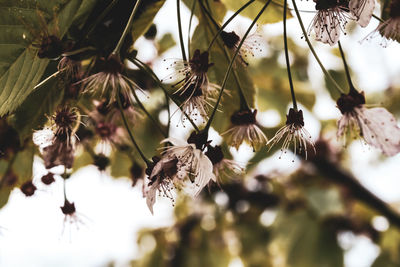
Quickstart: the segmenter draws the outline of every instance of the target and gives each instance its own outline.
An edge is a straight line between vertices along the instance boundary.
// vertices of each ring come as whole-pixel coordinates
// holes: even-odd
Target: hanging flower
[[[283,139],[283,144],[281,148],[282,153],[287,151],[293,142],[293,148],[294,154],[298,154],[305,153],[305,159],[307,159],[308,149],[311,147],[315,154],[315,147],[313,142],[309,133],[304,127],[304,121],[303,114],[302,110],[297,110],[290,108],[287,116],[286,125],[279,129],[275,135],[267,144],[270,145],[270,149],[282,139]]]
[[[22,184],[20,188],[24,195],[28,197],[32,197],[37,189],[37,187],[33,184],[32,180],[30,180]]]
[[[49,185],[55,182],[54,174],[50,172],[48,173],[47,174],[42,176],[41,179],[42,183],[46,185]]]
[[[337,101],[337,106],[343,115],[338,122],[338,130],[337,134],[338,138],[345,136],[349,130],[353,130],[352,135],[356,137],[360,136],[364,139],[366,143],[381,150],[386,156],[392,156],[400,152],[400,129],[394,116],[384,108],[373,108],[369,109],[365,107],[365,98],[363,92],[359,93],[355,89],[351,89],[349,94],[342,94],[341,96]]]
[[[173,138],[167,138],[162,142],[168,142],[172,144],[172,146],[168,146],[165,152],[165,156],[175,157],[179,160],[180,167],[185,169],[188,175],[187,175],[190,180],[190,184],[194,185],[193,192],[192,191],[193,196],[197,196],[206,185],[212,180],[216,181],[216,177],[213,173],[213,165],[210,160],[203,152],[206,146],[208,133],[201,133],[197,134],[193,132],[188,139],[187,142]]]
[[[392,0],[390,7],[389,18],[384,22],[379,24],[379,25],[373,32],[368,35],[365,39],[370,39],[375,36],[375,34],[379,33],[382,35],[383,39],[382,45],[385,47],[387,46],[388,42],[393,41],[400,41],[400,0]]]
[[[350,0],[349,5],[349,10],[351,14],[355,19],[360,26],[362,27],[366,27],[369,23],[372,17],[375,6],[375,0]]]
[[[314,0],[316,7],[317,13],[311,23],[308,30],[309,35],[313,29],[316,35],[316,40],[321,42],[330,44],[332,46],[337,43],[340,37],[341,32],[345,33],[345,28],[347,24],[347,20],[351,17],[348,11],[348,2],[345,0]]]
[[[266,144],[268,140],[266,136],[258,126],[256,120],[257,110],[252,111],[250,110],[242,110],[234,113],[231,117],[231,121],[232,125],[231,128],[222,134],[223,135],[227,134],[227,142],[229,145],[234,147],[238,150],[240,145],[244,142],[248,144],[253,147],[253,150],[257,150]]]
[[[218,183],[219,183],[225,178],[231,178],[235,176],[237,176],[243,173],[243,169],[236,161],[225,158],[221,148],[221,146],[216,146],[214,147],[210,145],[207,146],[207,152],[204,154],[209,158],[213,165],[213,171],[216,177]]]
[[[64,205],[60,208],[65,217],[64,218],[62,234],[63,234],[65,229],[67,225],[66,224],[70,225],[75,224],[77,231],[81,225],[85,225],[85,218],[87,219],[84,215],[77,212],[74,202],[69,202],[66,198],[64,201]],[[70,230],[72,230],[71,227]]]
[[[193,87],[198,88],[202,91],[202,95],[206,98],[208,98],[210,94],[213,95],[215,90],[218,86],[211,83],[209,81],[207,74],[209,67],[213,66],[213,63],[209,63],[209,55],[207,51],[201,53],[199,49],[196,49],[194,53],[192,58],[188,61],[180,60],[175,60],[167,69],[173,68],[175,70],[167,79],[163,79],[163,81],[168,80],[175,81],[175,85],[174,83],[172,87],[176,89],[175,93],[180,95],[184,95],[187,90],[193,91]]]
[[[255,52],[261,52],[261,44],[259,40],[261,39],[261,35],[257,32],[251,34],[247,36],[242,45],[238,53],[238,58],[241,63],[246,66],[250,64],[245,60],[248,56],[254,57]],[[242,38],[237,35],[234,31],[230,32],[222,31],[220,35],[224,43],[227,47],[233,51],[236,51],[242,39]]]
[[[153,215],[153,207],[156,200],[156,196],[157,192],[162,196],[170,199],[174,206],[176,194],[175,190],[182,181],[186,174],[186,168],[182,167],[180,161],[175,157],[166,155],[161,158],[157,157],[153,157],[153,161],[151,165],[146,169],[146,174],[149,176],[145,179],[144,190],[144,195],[146,198],[146,202],[148,207]]]
[[[65,106],[66,107],[59,108],[51,118],[52,123],[51,127],[45,127],[44,129],[34,132],[33,137],[33,141],[39,148],[43,156],[46,168],[51,168],[59,165],[63,165],[67,168],[71,168],[72,166],[74,155],[74,146],[76,139],[75,133],[80,123],[79,120],[79,116],[76,109]]]
[[[131,90],[135,90],[137,89],[142,90],[136,83],[122,74],[124,66],[120,59],[117,55],[111,54],[106,61],[103,59],[101,67],[102,71],[92,75],[80,81],[84,87],[84,91],[91,94],[103,96],[109,99],[109,103],[112,103],[117,100],[119,90],[124,97],[131,103],[134,103],[134,98]]]
[[[216,91],[213,87],[208,90],[213,90],[210,93],[208,98],[203,94],[203,90],[198,86],[194,83],[191,83],[181,96],[181,98],[183,101],[181,105],[182,111],[191,117],[196,119],[197,115],[204,119],[208,119],[208,110],[212,105],[210,101],[214,102],[215,100],[214,96]],[[183,122],[187,119],[183,113],[181,116],[181,121]]]
[[[80,75],[81,69],[81,63],[82,62],[71,59],[70,57],[65,56],[60,59],[60,60],[57,67],[59,72],[63,73],[65,80],[67,80],[72,83],[74,83],[80,79],[81,73]]]

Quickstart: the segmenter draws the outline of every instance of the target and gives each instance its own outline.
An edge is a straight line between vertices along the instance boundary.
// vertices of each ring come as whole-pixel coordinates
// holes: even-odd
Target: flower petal
[[[400,152],[400,129],[394,116],[384,108],[376,108],[368,109],[364,107],[355,109],[361,121],[360,122],[362,134],[366,142],[371,145],[382,150],[385,155],[392,156]]]

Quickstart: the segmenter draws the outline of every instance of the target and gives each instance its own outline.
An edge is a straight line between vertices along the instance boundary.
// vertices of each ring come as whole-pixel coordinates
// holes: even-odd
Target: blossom
[[[118,56],[111,54],[107,60],[102,60],[102,71],[92,75],[80,81],[79,83],[82,83],[85,92],[96,95],[100,94],[101,97],[106,97],[109,99],[109,103],[116,101],[119,95],[119,90],[123,97],[132,103],[134,102],[134,98],[131,90],[141,89],[136,83],[122,74],[124,66]]]
[[[379,32],[382,36],[384,38],[382,44],[383,46],[387,46],[388,41],[394,41],[392,40],[399,41],[400,39],[400,0],[393,0],[391,3],[390,7],[389,18],[384,22],[379,24],[377,28],[364,39],[371,39],[375,34]]]
[[[41,179],[42,183],[46,185],[49,185],[53,183],[54,182],[55,182],[54,174],[50,172],[48,173],[47,174],[42,176]]]
[[[167,68],[168,71],[171,67],[176,70],[168,76],[167,80],[175,81],[172,87],[176,89],[175,93],[181,95],[185,94],[187,90],[194,92],[192,87],[198,88],[202,91],[202,95],[207,99],[209,95],[214,93],[214,90],[217,86],[209,82],[207,72],[209,68],[215,64],[209,62],[209,53],[206,51],[201,53],[199,49],[196,49],[192,57],[189,61],[180,60],[176,60],[171,64]],[[164,82],[167,79],[163,79]]]
[[[219,182],[224,178],[230,178],[233,176],[243,173],[243,169],[236,161],[225,158],[221,146],[218,146],[218,145],[214,147],[210,145],[207,146],[207,152],[204,154],[209,158],[213,165],[213,171],[217,179],[217,182]]]
[[[210,91],[208,99],[203,93],[203,91],[199,85],[198,87],[195,83],[191,83],[181,96],[182,101],[181,108],[183,112],[192,117],[200,116],[204,119],[208,119],[208,113],[209,107],[213,107],[210,101],[214,101],[215,92],[217,92],[214,87],[210,86]],[[187,119],[184,114],[181,115],[181,119],[183,122]]]
[[[231,117],[232,127],[226,131],[222,135],[227,134],[227,142],[229,145],[234,147],[238,150],[240,145],[244,142],[252,146],[254,150],[257,150],[264,145],[268,140],[264,133],[262,131],[257,125],[256,116],[257,110],[252,111],[250,110],[242,110],[234,113]]]
[[[386,156],[392,156],[400,152],[400,129],[397,125],[396,120],[392,114],[382,107],[369,109],[365,107],[365,99],[363,91],[360,93],[353,89],[347,94],[342,94],[340,98],[337,101],[337,106],[343,115],[338,122],[338,129],[337,134],[338,138],[345,136],[350,129],[354,130],[356,135],[358,135],[364,139],[366,143],[381,150]]]
[[[375,7],[375,0],[350,0],[349,5],[349,10],[351,14],[355,19],[360,26],[362,27],[366,27],[369,23],[372,17],[373,12]]]
[[[185,175],[185,168],[182,168],[181,164],[178,159],[174,156],[165,155],[161,158],[157,157],[153,157],[153,162],[146,170],[148,177],[145,182],[144,189],[144,195],[146,198],[146,202],[148,207],[153,215],[153,207],[156,200],[156,196],[157,192],[161,195],[170,199],[174,204],[176,194],[174,191],[176,188],[177,184],[181,182]]]
[[[171,137],[162,141],[172,143],[172,146],[168,146],[165,152],[165,156],[175,157],[179,160],[180,167],[185,169],[188,177],[191,183],[188,185],[194,185],[193,191],[191,194],[196,197],[201,191],[209,182],[211,180],[216,181],[216,178],[213,172],[213,165],[209,158],[203,153],[203,151],[207,142],[207,134],[202,133],[196,134],[197,133],[192,133],[186,142],[178,139],[172,138]]]
[[[305,153],[305,158],[307,159],[308,150],[311,146],[315,154],[315,147],[313,142],[309,133],[304,127],[304,121],[303,114],[302,110],[297,110],[290,108],[287,116],[286,125],[279,129],[275,135],[267,144],[270,145],[270,149],[282,139],[283,139],[283,144],[281,148],[282,152],[286,151],[293,142],[293,148],[294,154],[298,154]]]
[[[32,180],[29,180],[22,184],[20,188],[24,195],[28,197],[33,196],[35,192],[37,189],[37,187],[33,184]]]
[[[71,59],[70,57],[65,56],[60,59],[60,60],[57,67],[59,72],[62,72],[66,80],[70,80],[72,82],[76,82],[80,77],[81,67],[81,63],[82,62]]]
[[[84,215],[77,212],[74,202],[69,202],[66,198],[64,201],[64,205],[60,208],[62,212],[64,215],[63,228],[62,233],[63,235],[66,225],[66,223],[71,224],[69,225],[75,224],[77,230],[79,230],[80,225],[84,225],[87,218]],[[70,231],[72,230],[70,227]],[[70,234],[71,236],[71,231]]]
[[[261,46],[259,39],[261,39],[261,35],[257,32],[256,32],[247,36],[242,45],[238,53],[239,58],[240,62],[247,66],[248,64],[249,63],[244,60],[249,56],[250,56],[254,57],[254,53],[257,51],[261,51],[260,44]],[[234,51],[236,51],[242,39],[241,37],[240,37],[233,31],[230,32],[222,31],[220,35],[222,40],[226,46],[230,49]]]
[[[309,35],[313,29],[316,35],[316,40],[321,42],[330,44],[332,46],[337,43],[340,37],[341,32],[345,32],[345,28],[347,24],[347,20],[351,17],[348,11],[348,2],[345,0],[314,0],[316,3],[316,7],[317,13],[311,23],[308,30]]]
[[[78,115],[76,109],[66,107],[59,108],[56,112],[50,119],[52,120],[52,124],[50,127],[46,127],[41,130],[33,132],[33,141],[39,148],[41,153],[42,153],[46,168],[51,168],[59,165],[63,165],[67,168],[71,168],[72,166],[74,154],[74,146],[76,139],[75,132],[80,124]]]

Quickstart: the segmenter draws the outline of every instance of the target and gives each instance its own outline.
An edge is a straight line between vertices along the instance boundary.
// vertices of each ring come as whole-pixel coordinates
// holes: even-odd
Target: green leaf
[[[283,0],[278,0],[276,1],[272,1],[267,8],[263,14],[259,19],[257,23],[261,24],[274,23],[279,22],[283,20]],[[252,20],[257,16],[258,12],[262,9],[263,5],[268,1],[266,0],[260,0],[253,3],[240,13],[241,15],[251,19]],[[235,11],[237,10],[248,2],[248,0],[221,0],[230,10]],[[289,11],[286,17],[291,18],[292,17]]]
[[[146,32],[153,22],[154,18],[165,2],[165,0],[160,0],[158,1],[148,1],[148,3],[145,1],[140,10],[138,14],[134,19],[132,29],[132,34],[133,42],[134,42],[141,36]]]
[[[121,177],[129,177],[130,175],[130,168],[132,164],[133,160],[125,153],[124,153],[119,150],[115,150],[113,154],[112,154],[110,158],[111,160],[111,176],[116,177],[114,178]]]
[[[12,172],[18,177],[18,181],[20,185],[21,184],[32,179],[32,171],[34,155],[35,147],[32,145],[22,151],[18,152],[14,161],[11,167]]]
[[[90,153],[82,150],[81,153],[77,153],[79,154],[75,157],[73,165],[73,172],[75,172],[79,169],[88,165],[93,164],[94,161]]]
[[[25,139],[31,135],[33,130],[40,128],[45,124],[47,120],[47,116],[51,116],[62,99],[64,90],[60,86],[60,82],[56,77],[49,82],[45,84],[40,88],[32,93],[28,97],[23,103],[15,112],[10,118],[10,120],[14,128],[18,131],[21,142],[22,144]]]
[[[287,261],[285,266],[296,267],[325,266],[323,267],[339,267],[343,266],[343,252],[337,244],[336,233],[318,222],[318,221],[311,217],[309,212],[305,211],[296,211],[292,213],[288,212],[280,212],[273,226],[273,233],[274,239],[271,243],[276,245],[285,256]]]
[[[348,87],[345,73],[344,71],[328,70],[329,74],[330,73],[333,78],[341,88],[344,88],[344,90],[348,90]],[[340,93],[336,87],[332,82],[326,75],[325,77],[325,84],[330,94],[332,99],[336,101],[340,96]]]
[[[34,39],[37,43],[40,33],[35,33],[35,28],[40,29],[54,35],[61,37],[65,34],[72,23],[75,15],[84,1],[80,0],[72,0],[44,1],[25,0],[21,1],[3,1],[0,4],[0,66],[0,117],[15,110],[26,98],[33,90],[34,86],[39,82],[49,61],[48,59],[40,59],[35,56],[35,50],[31,44]],[[43,25],[38,21],[49,18],[48,17],[52,18],[47,29],[43,29]],[[40,19],[40,15],[36,12],[39,8],[44,17]]]
[[[160,55],[176,45],[176,43],[171,33],[167,33],[163,35],[161,39],[157,42],[158,46],[158,54]]]

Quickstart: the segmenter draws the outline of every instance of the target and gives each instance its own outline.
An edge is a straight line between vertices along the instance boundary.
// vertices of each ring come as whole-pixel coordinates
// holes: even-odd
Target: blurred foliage
[[[335,141],[335,120],[319,121],[321,134],[317,142],[317,154],[309,156],[309,161],[305,163],[299,156],[300,166],[292,164],[289,154],[284,159],[292,169],[289,173],[280,173],[272,168],[270,172],[260,174],[260,165],[269,163],[279,147],[265,147],[251,155],[244,174],[212,185],[195,200],[179,196],[175,210],[175,223],[170,227],[155,229],[143,229],[138,237],[140,256],[132,262],[132,266],[227,266],[236,261],[247,267],[291,266],[296,267],[344,267],[344,254],[346,249],[338,240],[340,234],[348,232],[367,237],[381,249],[372,267],[400,266],[400,227],[392,222],[387,230],[379,231],[372,224],[374,217],[382,214],[353,188],[342,184],[339,176],[332,178],[323,169],[321,163],[326,163],[341,175],[348,177],[349,154]],[[31,142],[34,130],[53,126],[51,117],[60,105],[75,107],[81,116],[76,128],[77,143],[71,173],[90,165],[116,178],[129,177],[136,186],[143,186],[143,174],[146,166],[131,143],[116,103],[105,104],[110,96],[91,98],[81,90],[81,79],[71,80],[57,72],[59,60],[67,53],[71,59],[81,63],[81,76],[97,73],[104,61],[112,52],[122,33],[136,1],[97,0],[17,1],[0,1],[0,176],[0,208],[6,206],[11,190],[33,180],[32,169],[34,156],[41,153]],[[160,68],[159,60],[180,42],[174,39],[176,23],[175,13],[164,15],[171,30],[160,35],[154,20],[167,0],[142,1],[120,54],[124,67],[124,74],[138,84],[143,90],[136,90],[137,100],[131,107],[125,107],[129,126],[147,158],[160,154],[160,141],[179,130],[187,137],[192,128],[187,121],[181,126],[178,108],[171,102],[178,96],[166,97],[173,93],[172,84],[163,84],[146,70]],[[262,29],[282,21],[283,0],[274,0],[259,20],[261,52],[247,59],[249,66],[240,61],[234,62],[219,109],[212,124],[213,129],[221,134],[229,128],[232,114],[240,109],[239,89],[243,92],[247,104],[262,115],[272,111],[279,115],[280,121],[272,126],[259,128],[270,138],[285,124],[286,115],[292,101],[284,58],[283,38],[281,34],[267,35]],[[182,9],[193,11],[198,23],[192,25],[193,33],[190,37],[189,59],[197,48],[205,52],[227,16],[239,9],[247,0],[204,0],[202,6],[198,0],[182,0]],[[288,38],[290,57],[297,100],[311,114],[317,101],[317,93],[310,81],[315,75],[309,71],[309,59],[314,60],[305,45]],[[211,65],[207,74],[212,83],[221,85],[234,52],[219,39],[209,49]],[[382,102],[393,114],[400,114],[400,92],[398,84],[390,84],[386,91],[367,95],[368,103]],[[53,57],[38,57],[42,37],[56,36],[65,50]],[[253,19],[267,1],[257,0],[243,11],[242,17]],[[334,103],[340,95],[330,80],[325,77],[320,84]],[[345,73],[343,69],[327,70],[339,85],[347,90]],[[150,53],[143,68],[136,68],[137,56],[142,49]],[[389,0],[381,0],[382,19],[388,18]],[[233,158],[222,135],[222,145],[226,158]],[[195,120],[196,125],[200,128],[205,124],[200,120]],[[330,49],[333,55],[339,56],[338,50]],[[183,25],[184,36],[188,30],[188,25]]]

